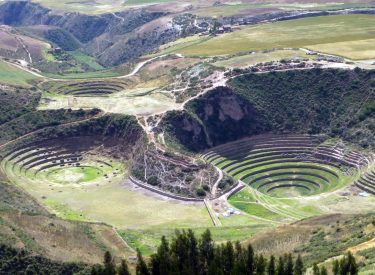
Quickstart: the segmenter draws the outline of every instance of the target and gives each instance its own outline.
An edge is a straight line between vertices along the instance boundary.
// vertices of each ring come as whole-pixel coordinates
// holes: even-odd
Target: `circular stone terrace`
[[[11,178],[25,181],[29,181],[59,185],[75,185],[100,184],[116,177],[120,177],[124,172],[122,165],[113,159],[96,153],[95,149],[79,148],[79,144],[74,144],[78,140],[72,139],[70,144],[65,141],[61,143],[56,140],[50,140],[32,143],[18,146],[3,153],[1,165],[6,174]]]
[[[317,137],[306,135],[286,135],[247,138],[215,147],[203,155],[204,159],[228,174],[263,193],[276,197],[309,196],[336,190],[353,182],[360,168],[368,165],[370,160],[358,152],[352,151],[348,152],[342,145],[332,144],[320,144]]]

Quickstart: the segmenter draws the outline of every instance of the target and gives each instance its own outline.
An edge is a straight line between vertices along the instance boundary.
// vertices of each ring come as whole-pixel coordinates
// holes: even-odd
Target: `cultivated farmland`
[[[368,15],[338,15],[336,16],[316,17],[244,27],[240,30],[225,34],[206,40],[202,38],[200,43],[194,43],[194,45],[185,47],[175,51],[185,55],[192,56],[209,56],[233,54],[244,52],[258,51],[277,48],[279,49],[288,48],[312,48],[316,50],[342,56],[349,58],[358,59],[374,58],[375,56],[372,52],[371,41],[375,27],[375,17]],[[333,45],[339,43],[337,48]]]

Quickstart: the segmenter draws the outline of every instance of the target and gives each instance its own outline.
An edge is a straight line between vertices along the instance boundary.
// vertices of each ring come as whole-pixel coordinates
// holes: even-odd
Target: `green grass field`
[[[234,54],[243,52],[260,51],[268,49],[278,49],[303,47],[355,59],[366,59],[375,58],[375,47],[372,41],[375,28],[375,16],[369,15],[338,15],[336,16],[314,17],[245,27],[242,29],[234,32],[221,35],[210,39],[202,38],[198,41],[196,39],[192,45],[186,45],[185,40],[179,45],[176,42],[173,46],[176,52],[189,56],[212,56]],[[337,48],[335,43],[339,43]]]
[[[176,229],[170,228],[157,228],[155,229],[144,229],[136,230],[132,229],[126,230],[119,230],[119,233],[128,244],[135,249],[139,248],[143,254],[148,255],[152,254],[160,243],[160,240],[163,235],[169,238],[173,237]],[[207,228],[209,228],[212,234],[214,241],[218,243],[228,241],[240,241],[245,240],[253,236],[257,233],[273,227],[274,225],[270,224],[257,222],[258,223],[250,222],[245,226],[237,225],[217,227],[207,227],[193,228],[194,233],[198,236],[202,234]]]
[[[137,6],[151,5],[154,4],[172,2],[171,0],[129,0],[125,1],[117,0],[96,0],[95,2],[80,0],[76,1],[64,0],[60,1],[52,0],[33,0],[33,2],[36,2],[50,8],[70,12],[78,12],[88,14],[99,14],[103,13],[116,12]]]
[[[70,52],[70,54],[77,60],[82,63],[86,64],[91,68],[95,70],[103,70],[104,68],[99,64],[98,64],[94,58],[80,51],[79,51]]]
[[[295,57],[304,58],[312,58],[306,55],[304,51],[300,50],[274,50],[276,51],[262,52],[256,52],[252,54],[234,56],[227,59],[221,60],[212,64],[219,67],[232,68],[242,68],[264,62],[277,61],[284,59],[290,59]]]
[[[193,11],[193,13],[202,16],[222,17],[227,16],[231,16],[245,14],[249,14],[253,15],[276,11],[277,10],[281,11],[282,10],[334,10],[354,8],[370,8],[375,6],[372,2],[366,3],[365,1],[362,3],[345,3],[333,2],[329,3],[305,2],[306,3],[301,2],[289,3],[243,3],[239,2],[229,3],[212,7],[203,8]]]
[[[123,185],[124,179],[123,172],[119,171],[116,177],[112,176],[104,177],[93,168],[84,169],[80,172],[81,167],[64,169],[55,175],[45,177],[41,175],[34,179],[32,172],[26,174],[18,172],[18,169],[4,163],[2,167],[12,182],[30,194],[35,198],[51,212],[64,219],[107,223],[118,228],[136,228],[169,227],[173,228],[186,227],[211,226],[212,222],[203,204],[184,204],[163,200],[152,195],[133,190],[129,184]],[[116,163],[112,162],[113,168],[120,168]],[[65,169],[69,171],[68,176],[64,173]],[[50,170],[43,173],[48,175]],[[70,169],[77,170],[71,173]]]
[[[16,67],[6,63],[2,61],[0,61],[0,83],[10,85],[14,85],[18,86],[29,87],[30,85],[30,81],[33,81],[39,79],[38,77],[31,74]]]
[[[60,1],[52,0],[33,0],[33,1],[41,4],[49,8],[70,12],[79,12],[89,14],[96,14],[108,12],[118,11],[123,9],[123,4],[122,6],[123,1],[117,0],[101,0],[93,2],[83,1],[74,1],[64,0]]]
[[[89,159],[81,161],[81,167],[67,166],[47,169],[36,175],[34,173],[35,169],[31,169],[26,172],[20,170],[17,165],[13,166],[11,162],[3,161],[2,168],[12,182],[23,189],[35,198],[51,212],[64,219],[97,222],[103,222],[119,228],[145,228],[165,226],[174,228],[181,227],[211,226],[211,221],[203,203],[197,205],[176,203],[163,200],[152,195],[146,194],[132,190],[131,184],[124,184],[126,168],[117,161],[102,158],[102,162],[111,163],[111,166],[104,165]]]

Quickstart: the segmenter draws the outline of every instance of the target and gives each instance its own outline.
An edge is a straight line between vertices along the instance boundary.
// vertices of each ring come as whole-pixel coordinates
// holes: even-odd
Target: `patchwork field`
[[[317,1],[313,2],[307,1],[292,2],[286,1],[279,1],[276,3],[270,3],[265,2],[263,3],[259,3],[252,1],[235,1],[231,2],[227,2],[221,5],[218,5],[213,7],[209,7],[198,9],[192,13],[202,16],[206,16],[219,17],[239,15],[255,15],[268,13],[273,12],[289,10],[334,10],[356,8],[370,8],[374,6],[374,4],[370,2],[363,1],[363,3],[358,2],[344,1],[347,3],[337,2],[333,2]]]
[[[47,7],[59,10],[71,12],[77,12],[89,14],[98,14],[105,13],[116,12],[131,8],[143,6],[147,6],[151,5],[168,3],[174,1],[168,0],[129,0],[125,1],[117,0],[102,0],[86,1],[82,0],[78,1],[70,1],[66,0],[62,1],[50,0],[33,0],[33,2],[39,3]]]
[[[193,45],[182,45],[187,42],[182,41],[181,49],[174,45],[176,52],[189,56],[209,56],[235,54],[242,52],[259,51],[269,49],[297,48],[299,47],[308,48],[312,47],[316,50],[323,52],[328,49],[330,53],[354,59],[358,59],[375,58],[372,51],[371,41],[375,27],[375,16],[369,15],[339,15],[335,16],[315,17],[272,23],[246,27],[240,30],[208,39],[203,37],[198,41],[194,41]],[[337,49],[333,44],[339,43]]]
[[[35,0],[34,2],[39,3],[47,7],[59,10],[75,12],[79,12],[91,14],[96,14],[109,12],[116,11],[123,9],[122,5],[123,1],[118,0],[112,1],[107,0],[91,1],[70,1],[66,0],[62,1],[48,0]]]

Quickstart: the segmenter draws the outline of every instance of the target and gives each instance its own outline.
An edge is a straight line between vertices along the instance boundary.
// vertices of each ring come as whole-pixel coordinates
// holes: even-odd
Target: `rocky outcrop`
[[[197,151],[248,136],[269,133],[281,134],[290,133],[325,135],[338,138],[364,148],[374,149],[375,96],[372,91],[375,86],[375,71],[362,70],[312,69],[311,70],[276,72],[265,74],[258,74],[250,73],[233,78],[227,82],[228,88],[220,87],[212,90],[200,97],[189,102],[182,111],[169,113],[164,117],[161,131],[174,142],[178,142],[188,149]]]
[[[197,151],[231,141],[249,135],[256,135],[268,130],[269,127],[262,114],[250,103],[236,94],[231,89],[224,87],[219,87],[212,90],[206,94],[188,103],[185,111],[175,111],[167,113],[160,125],[163,130],[171,137],[175,138],[189,150]]]

